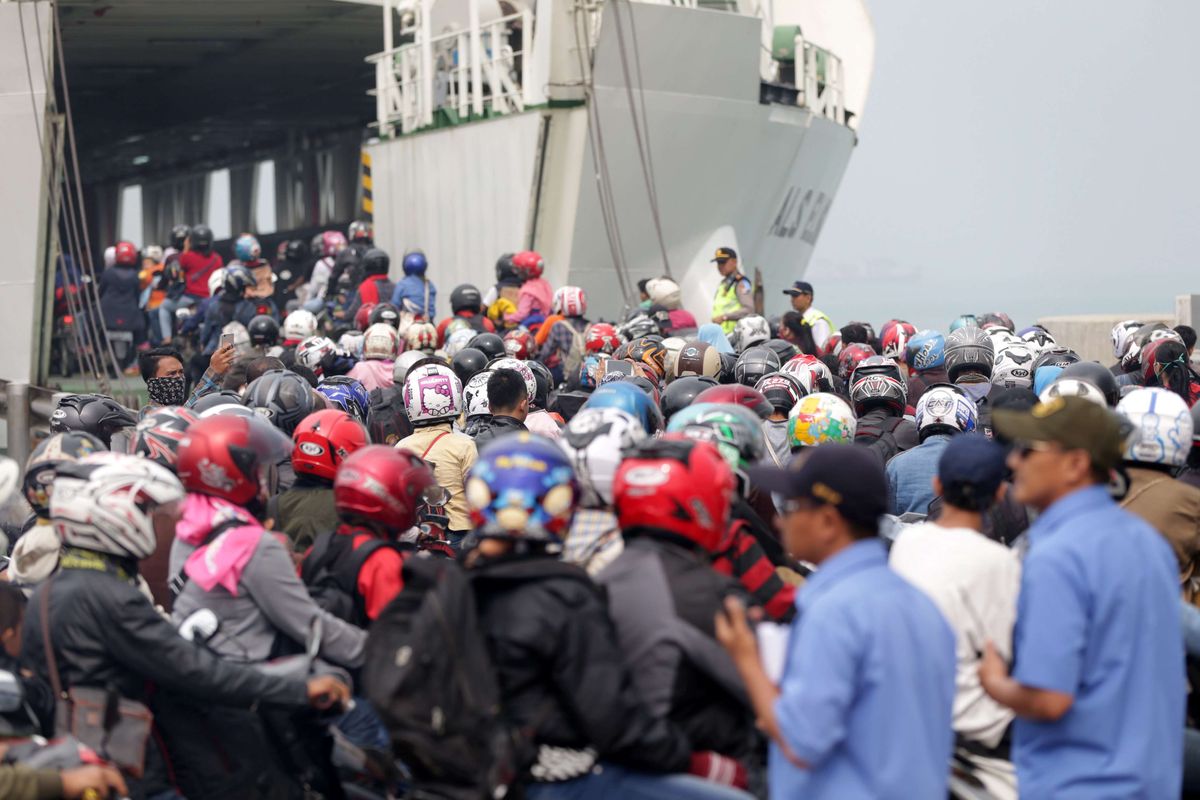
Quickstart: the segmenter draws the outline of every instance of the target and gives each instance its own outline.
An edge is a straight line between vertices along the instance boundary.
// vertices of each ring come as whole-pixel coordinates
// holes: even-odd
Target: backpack
[[[500,717],[500,692],[484,637],[480,628],[470,578],[456,562],[417,554],[404,561],[402,591],[370,626],[361,681],[367,698],[389,730],[393,754],[410,768],[419,787],[437,789],[436,796],[468,800],[502,796],[518,775],[515,742]]]
[[[402,439],[412,434],[413,428],[409,421],[403,404],[402,387],[394,386],[369,391],[370,402],[367,418],[367,425],[372,443],[393,446]]]
[[[318,606],[332,615],[361,628],[366,628],[370,623],[363,600],[357,589],[358,575],[368,558],[381,548],[389,547],[398,551],[407,551],[397,543],[371,538],[354,548],[352,535],[325,533],[317,537],[312,548],[302,563],[300,576]]]
[[[583,334],[577,330],[569,321],[563,320],[560,324],[566,325],[571,334],[572,340],[570,348],[563,357],[563,369],[564,381],[578,375],[585,353],[585,342]]]

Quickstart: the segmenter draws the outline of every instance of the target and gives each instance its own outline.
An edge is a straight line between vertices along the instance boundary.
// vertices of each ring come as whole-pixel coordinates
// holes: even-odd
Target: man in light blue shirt
[[[1064,397],[1036,405],[1030,413],[996,410],[994,418],[997,433],[1017,443],[1010,457],[1016,499],[1043,512],[1028,532],[1030,547],[1023,568],[1014,639],[1015,665],[1012,675],[990,644],[980,668],[980,681],[989,695],[1015,711],[1013,757],[1022,797],[1179,797],[1181,787],[1185,698],[1184,650],[1180,627],[1177,563],[1167,542],[1146,523],[1116,506],[1105,489],[1109,471],[1120,459],[1122,444],[1117,418],[1106,409],[1080,398]]]
[[[938,471],[938,464],[951,436],[976,430],[978,416],[976,406],[959,388],[948,384],[936,384],[927,388],[917,403],[915,419],[920,445],[895,456],[887,463],[886,474],[888,485],[888,512],[897,516],[907,513],[927,514],[929,505],[936,497],[932,482]]]
[[[786,499],[781,530],[791,556],[820,565],[797,596],[798,614],[791,630],[782,682],[777,689],[766,676],[743,607],[733,599],[716,621],[718,637],[730,652],[742,676],[762,725],[773,741],[768,769],[771,798],[945,798],[953,738],[951,720],[955,683],[955,639],[947,623],[930,599],[889,569],[883,544],[877,537],[878,518],[886,510],[887,488],[883,470],[871,450],[855,445],[823,445],[785,470],[763,467],[750,471],[756,487],[781,493]]]

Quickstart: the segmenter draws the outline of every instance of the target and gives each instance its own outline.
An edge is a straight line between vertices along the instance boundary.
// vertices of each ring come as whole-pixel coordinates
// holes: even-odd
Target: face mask
[[[182,406],[186,398],[186,379],[182,377],[156,377],[148,380],[147,387],[150,401],[156,405],[169,406]]]

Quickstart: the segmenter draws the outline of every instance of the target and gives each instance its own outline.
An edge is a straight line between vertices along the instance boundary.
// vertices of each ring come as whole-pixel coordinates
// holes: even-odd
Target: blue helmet
[[[950,325],[949,330],[952,333],[957,330],[964,327],[979,327],[979,323],[977,317],[972,314],[963,314],[956,318]]]
[[[643,426],[648,434],[653,434],[663,429],[663,420],[661,411],[648,394],[630,381],[618,380],[614,382],[606,382],[597,387],[583,407],[588,408],[617,408],[634,416]]]
[[[344,375],[326,377],[318,386],[317,391],[339,408],[364,424],[366,423],[370,402],[369,394],[362,384],[357,380]]]
[[[403,259],[402,266],[404,274],[410,276],[424,276],[428,266],[428,262],[424,253],[419,250],[415,250],[406,254]]]
[[[483,448],[469,474],[465,494],[479,536],[552,544],[560,544],[578,505],[580,493],[574,470],[567,455],[549,439],[527,432],[500,436]]]
[[[932,330],[922,330],[910,338],[905,346],[906,356],[906,363],[913,369],[920,372],[944,366],[945,360],[945,338],[940,332]]]
[[[1043,391],[1060,376],[1064,368],[1058,365],[1049,364],[1045,364],[1035,370],[1034,375],[1034,383],[1033,387],[1034,393],[1040,396]]]
[[[234,248],[237,259],[244,263],[255,261],[261,257],[261,247],[259,242],[253,235],[247,234],[243,234],[236,240]]]
[[[256,285],[256,280],[248,268],[240,265],[235,265],[226,268],[222,279],[222,292],[241,298],[245,290]]]

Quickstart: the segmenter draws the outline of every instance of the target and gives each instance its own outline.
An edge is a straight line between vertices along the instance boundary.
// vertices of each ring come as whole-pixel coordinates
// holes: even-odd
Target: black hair
[[[247,385],[248,384],[270,370],[291,369],[295,371],[294,367],[288,367],[279,358],[268,356],[264,356],[250,359],[245,366],[245,376]]]
[[[496,369],[489,378],[487,384],[487,394],[492,415],[517,409],[522,400],[528,399],[528,390],[523,377],[514,370],[504,369]]]
[[[1173,329],[1180,336],[1183,341],[1185,348],[1189,351],[1196,345],[1197,339],[1197,332],[1193,327],[1186,325],[1179,325]]]
[[[176,358],[182,366],[185,362],[180,350],[167,346],[152,348],[138,355],[139,368],[142,379],[146,383],[155,376],[160,361],[164,358]]]
[[[5,581],[0,583],[0,632],[13,629],[21,622],[27,601],[23,591],[11,583]]]
[[[648,283],[651,279],[647,278],[648,279],[642,279],[637,282],[638,290],[643,294],[648,294],[646,287]]]
[[[994,492],[990,495],[981,489],[977,484],[961,481],[954,481],[942,484],[942,496],[946,505],[966,511],[986,512],[995,502]]]
[[[878,524],[868,524],[846,518],[843,514],[843,518],[846,523],[852,538],[858,541],[872,539],[878,537]]]
[[[794,311],[784,313],[780,321],[780,329],[786,328],[794,338],[793,343],[799,348],[802,353],[810,355],[818,355],[818,351],[812,331],[811,325],[805,323],[801,313]]]
[[[243,356],[235,360],[227,372],[222,382],[222,389],[226,389],[237,391],[249,383],[248,372],[248,368],[254,357],[247,357]]]

